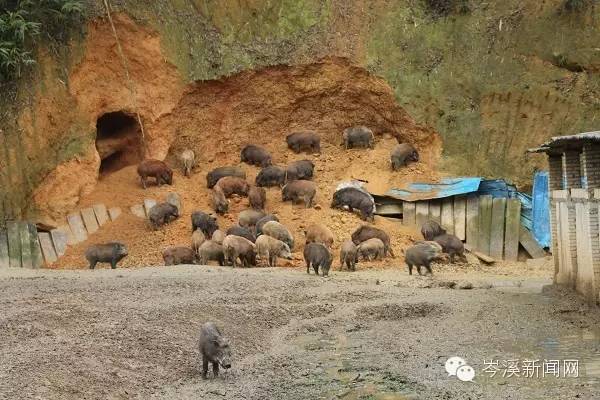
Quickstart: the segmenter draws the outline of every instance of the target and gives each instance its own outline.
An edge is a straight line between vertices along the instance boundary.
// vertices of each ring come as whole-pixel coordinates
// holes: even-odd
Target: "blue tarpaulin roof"
[[[404,189],[390,189],[385,195],[405,201],[411,201],[435,199],[470,193],[477,191],[482,180],[482,177],[460,177],[458,178],[448,178],[444,179],[439,183],[413,183],[409,185]]]

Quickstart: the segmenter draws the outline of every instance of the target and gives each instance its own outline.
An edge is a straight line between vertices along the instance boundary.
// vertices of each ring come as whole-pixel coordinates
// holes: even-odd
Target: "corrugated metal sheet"
[[[482,180],[482,177],[460,177],[458,178],[450,178],[444,179],[439,183],[413,183],[404,189],[390,189],[385,195],[405,201],[411,201],[435,199],[449,197],[473,192],[477,191]]]

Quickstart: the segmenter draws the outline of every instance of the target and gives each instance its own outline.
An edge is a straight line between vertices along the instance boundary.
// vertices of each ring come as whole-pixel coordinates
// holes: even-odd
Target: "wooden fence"
[[[474,194],[430,200],[402,203],[403,224],[419,228],[428,220],[434,220],[444,227],[448,233],[453,234],[466,243],[469,248],[496,259],[504,259],[510,261],[517,261],[520,242],[533,258],[545,256],[544,250],[539,247],[529,231],[523,228],[520,223],[521,205],[519,199],[494,198],[490,195],[484,195],[480,196]]]

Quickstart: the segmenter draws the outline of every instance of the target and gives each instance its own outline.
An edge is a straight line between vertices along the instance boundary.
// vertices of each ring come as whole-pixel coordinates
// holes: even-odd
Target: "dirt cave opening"
[[[101,158],[100,173],[101,177],[119,170],[127,166],[138,164],[143,158],[143,152],[141,128],[137,120],[134,115],[121,111],[117,111],[104,114],[98,118],[97,123],[96,147]]]

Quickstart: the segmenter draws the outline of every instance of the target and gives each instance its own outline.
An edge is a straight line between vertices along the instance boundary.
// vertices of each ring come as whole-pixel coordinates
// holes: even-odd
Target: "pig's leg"
[[[202,362],[202,378],[206,379],[208,370],[208,359],[204,356],[203,355]]]
[[[218,362],[212,362],[213,370],[214,377],[218,377],[219,373],[219,366]]]

